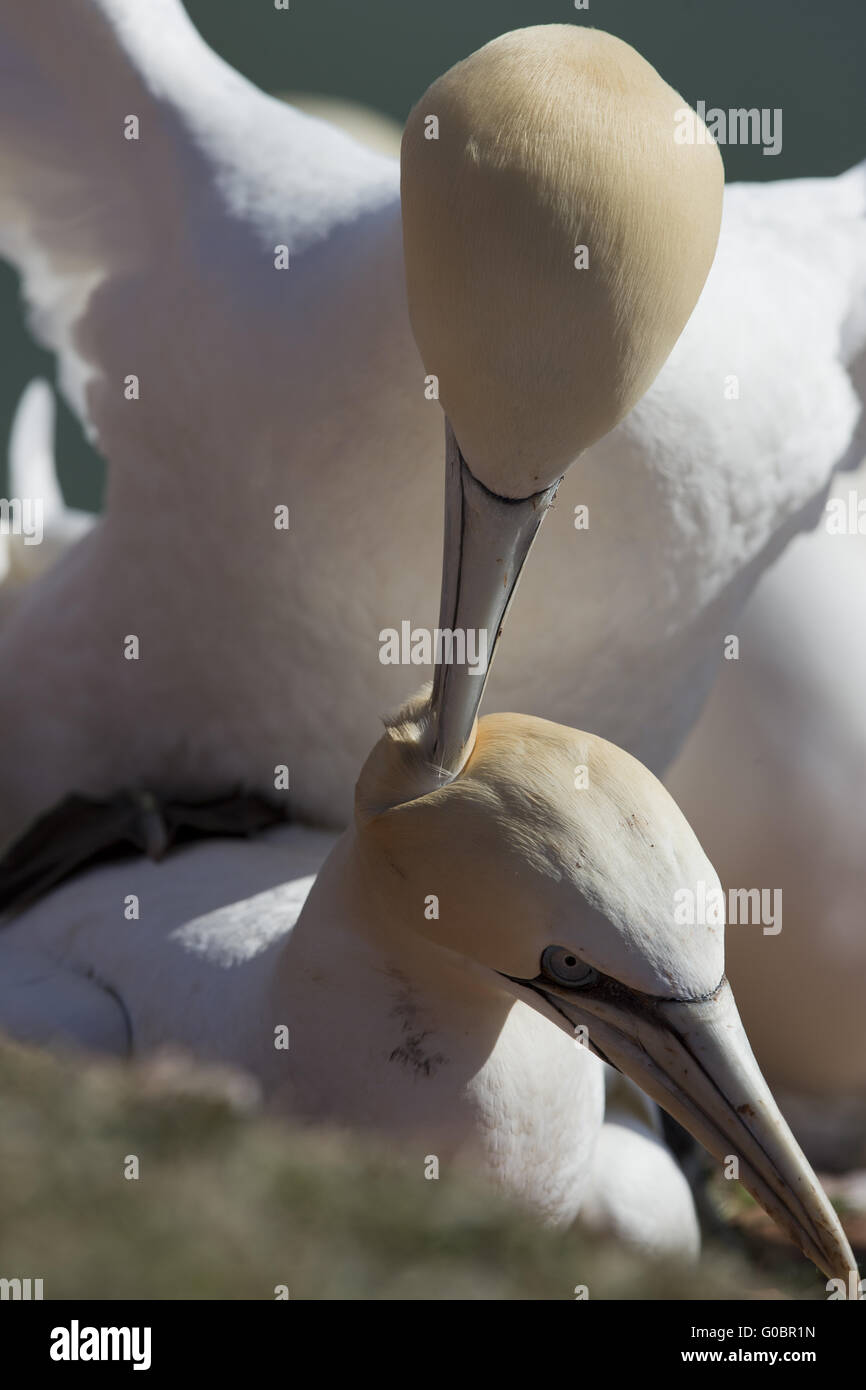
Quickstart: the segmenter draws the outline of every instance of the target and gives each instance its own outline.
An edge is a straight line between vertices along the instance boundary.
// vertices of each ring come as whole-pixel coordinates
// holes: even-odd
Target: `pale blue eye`
[[[574,953],[560,946],[550,946],[544,950],[541,959],[541,971],[556,982],[574,987],[587,985],[597,979],[597,972],[591,967],[587,965]]]

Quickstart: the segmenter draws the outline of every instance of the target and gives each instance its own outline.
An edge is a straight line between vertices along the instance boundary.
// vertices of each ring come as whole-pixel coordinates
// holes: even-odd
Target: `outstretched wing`
[[[206,47],[177,0],[46,0],[4,0],[0,12],[0,251],[21,269],[34,332],[43,344],[59,352],[61,388],[106,453],[112,454],[113,415],[122,408],[124,377],[150,373],[149,394],[169,376],[155,367],[185,367],[184,391],[189,392],[212,344],[212,317],[202,309],[219,299],[222,313],[236,315],[232,336],[242,337],[245,290],[259,279],[256,309],[274,293],[273,248],[278,242],[297,252],[395,190],[394,164],[365,151],[339,132],[262,94]]]

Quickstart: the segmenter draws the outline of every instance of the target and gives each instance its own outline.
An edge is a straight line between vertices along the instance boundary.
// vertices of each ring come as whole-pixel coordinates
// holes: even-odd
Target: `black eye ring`
[[[541,958],[541,972],[554,982],[573,988],[585,987],[599,978],[597,972],[580,959],[574,952],[560,946],[548,946],[543,952]]]

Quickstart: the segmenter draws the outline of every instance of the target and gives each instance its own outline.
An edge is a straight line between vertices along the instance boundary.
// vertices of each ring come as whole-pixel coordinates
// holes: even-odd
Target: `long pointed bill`
[[[508,499],[491,492],[473,476],[460,451],[450,423],[446,419],[446,493],[442,585],[439,622],[440,636],[433,684],[430,758],[441,784],[459,774],[471,750],[472,731],[503,622],[526,559],[544,516],[554,500],[559,483],[525,499]],[[468,663],[470,646],[476,652],[476,661]],[[454,661],[455,651],[468,659]]]
[[[839,1220],[774,1101],[755,1060],[726,979],[708,999],[685,1002],[657,1000],[608,982],[577,992],[536,979],[531,985],[571,1022],[588,1026],[589,1045],[633,1080],[718,1159],[739,1158],[739,1179],[766,1211],[826,1276],[846,1278],[857,1266]]]

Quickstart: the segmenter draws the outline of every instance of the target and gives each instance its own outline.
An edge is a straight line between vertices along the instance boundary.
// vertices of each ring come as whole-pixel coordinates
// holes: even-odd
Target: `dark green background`
[[[290,11],[275,11],[272,0],[186,0],[188,11],[208,42],[250,79],[269,91],[305,91],[353,98],[403,119],[413,102],[440,72],[497,34],[532,23],[584,22],[617,34],[635,46],[693,106],[699,99],[721,107],[782,107],[784,148],[778,157],[764,157],[759,147],[731,147],[723,150],[728,179],[744,180],[836,174],[866,156],[866,0],[611,0],[590,0],[590,10],[577,12],[568,0],[291,0]],[[15,274],[0,264],[0,431],[4,439],[21,389],[34,374],[54,375],[52,357],[35,347],[23,326]],[[86,445],[76,420],[61,406],[57,452],[67,499],[75,505],[98,507],[103,473],[101,462]]]

